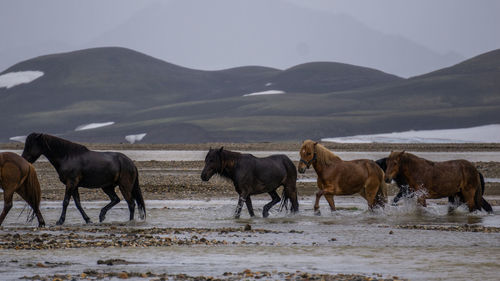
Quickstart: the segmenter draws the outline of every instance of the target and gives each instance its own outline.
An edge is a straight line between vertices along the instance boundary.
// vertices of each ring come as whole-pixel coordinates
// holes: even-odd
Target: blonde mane
[[[342,161],[341,158],[336,155],[328,149],[322,145],[318,143],[316,146],[316,150],[317,158],[318,161],[322,162],[323,165],[329,165],[333,163],[338,161]]]

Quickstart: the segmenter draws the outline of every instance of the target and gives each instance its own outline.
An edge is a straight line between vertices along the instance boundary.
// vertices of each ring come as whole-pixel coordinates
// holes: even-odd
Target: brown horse
[[[319,201],[322,195],[327,200],[332,211],[336,211],[333,196],[336,195],[350,195],[358,193],[367,200],[369,208],[372,209],[377,206],[383,207],[387,201],[384,179],[384,172],[373,160],[361,159],[350,161],[344,161],[319,143],[309,140],[304,141],[300,150],[300,162],[297,170],[302,174],[312,164],[318,176],[317,183],[319,190],[316,194],[316,199],[314,207],[314,211],[319,215]]]
[[[29,205],[38,219],[39,227],[43,227],[45,223],[40,211],[41,191],[37,175],[33,166],[27,161],[17,154],[10,152],[0,153],[0,186],[4,192],[4,205],[3,210],[0,216],[0,225],[1,225],[12,206],[13,197],[14,193],[19,194]],[[33,218],[33,214],[29,217]]]
[[[404,152],[392,152],[387,160],[387,168],[385,177],[386,182],[390,182],[398,173],[402,174],[408,181],[410,192],[417,192],[417,202],[424,207],[426,206],[426,199],[436,199],[445,197],[456,196],[462,201],[466,203],[470,211],[485,209],[488,213],[492,211],[490,204],[482,197],[482,193],[480,175],[476,168],[469,162],[465,160],[454,160],[442,162],[433,162],[403,151]]]

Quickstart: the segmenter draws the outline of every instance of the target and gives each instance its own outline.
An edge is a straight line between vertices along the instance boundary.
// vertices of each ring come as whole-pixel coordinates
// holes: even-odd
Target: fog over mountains
[[[374,3],[354,3],[350,1],[316,1],[306,2],[287,0],[268,0],[162,1],[151,0],[139,1],[118,0],[73,2],[60,0],[36,1],[21,0],[0,2],[0,30],[2,37],[0,48],[0,72],[16,63],[36,56],[92,47],[115,46],[130,48],[172,63],[196,69],[215,70],[251,65],[258,65],[282,69],[313,61],[334,61],[374,68],[403,77],[415,76],[455,64],[480,52],[470,52],[471,49],[485,51],[498,48],[500,39],[492,36],[487,24],[492,19],[490,13],[498,5],[490,1],[475,3],[464,1],[442,1],[438,3],[426,1],[408,2],[404,5],[385,0]],[[415,10],[414,24],[409,24],[405,18],[409,9]],[[426,29],[418,34],[412,30],[419,27]],[[422,33],[428,33],[430,40],[426,40]],[[451,46],[445,47],[442,42],[451,42]],[[495,27],[495,21],[488,24]],[[433,48],[433,42],[440,43]],[[463,16],[468,14],[466,23]]]

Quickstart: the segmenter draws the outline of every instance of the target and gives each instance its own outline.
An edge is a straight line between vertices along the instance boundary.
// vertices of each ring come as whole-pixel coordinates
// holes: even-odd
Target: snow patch
[[[12,72],[1,75],[0,76],[0,88],[4,88],[3,87],[8,89],[21,84],[29,83],[40,77],[44,75],[45,74],[41,71],[21,71],[17,72]]]
[[[142,134],[129,135],[125,136],[125,138],[128,142],[132,144],[138,141],[140,141],[148,134],[146,133],[140,133]]]
[[[456,129],[429,130],[397,132],[385,134],[361,135],[333,138],[325,138],[321,141],[344,143],[500,143],[500,124],[492,124],[481,126],[468,128]]]
[[[264,85],[267,87],[268,87],[274,84],[271,82],[269,82]]]
[[[27,137],[28,136],[15,136],[8,139],[14,141],[15,141],[23,143],[25,143],[25,141]]]
[[[268,91],[256,92],[252,93],[243,95],[244,96],[249,96],[266,95],[281,94],[285,94],[285,92],[280,90],[266,90]]]
[[[75,131],[78,131],[92,129],[103,127],[115,124],[115,122],[104,122],[102,123],[93,123],[77,126],[79,127],[75,128]]]

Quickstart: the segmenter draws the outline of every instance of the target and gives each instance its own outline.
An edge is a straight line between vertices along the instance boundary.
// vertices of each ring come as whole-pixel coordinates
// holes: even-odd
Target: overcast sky
[[[284,68],[310,60],[334,60],[377,68],[403,76],[410,76],[450,65],[487,51],[500,48],[500,1],[492,0],[415,0],[411,1],[395,0],[342,0],[281,0],[255,1],[221,0],[213,1],[175,0],[171,1],[149,0],[88,0],[84,1],[68,0],[0,0],[0,72],[17,62],[36,56],[108,44],[131,48],[171,62],[194,68],[215,69],[239,66],[243,64],[259,64],[280,68]],[[270,25],[269,21],[258,19],[263,14],[251,8],[262,9],[266,4],[273,14],[265,14],[268,18],[273,17],[276,23],[287,22],[279,17],[292,14],[299,24],[319,18],[339,19],[340,26],[322,26],[321,30],[307,30],[301,34],[309,34],[303,38],[298,38],[294,47],[302,57],[286,52],[283,45],[283,55],[275,60],[276,53],[269,52],[261,45],[270,44],[268,48],[277,47],[275,42],[262,42],[263,40],[280,39],[281,31],[268,37],[262,36]],[[253,20],[247,20],[244,30],[257,33],[252,40],[245,41],[246,34],[238,34],[241,44],[227,44],[216,32],[225,32],[232,24],[245,25],[238,19],[231,20],[231,14],[239,16],[234,10],[234,2],[244,5],[250,14],[255,14]],[[398,55],[412,56],[415,49],[415,62],[409,61],[399,68],[396,63],[402,59],[395,54],[393,64],[377,61],[377,52],[369,53],[370,46],[352,47],[353,51],[345,51],[351,48],[349,44],[373,44],[373,37],[380,37],[381,46],[387,49],[387,44],[394,44],[396,48],[405,48],[407,53]],[[200,26],[205,24],[199,21],[207,7],[209,2],[218,8],[214,15],[223,25],[213,25],[221,29],[212,31],[220,46],[213,42],[208,43],[211,39]],[[210,49],[225,50],[236,55],[211,60],[212,52],[196,52],[203,47]],[[317,33],[319,38],[330,27],[337,41],[322,41],[312,37]],[[192,50],[193,39],[186,40],[186,36],[205,38],[197,48]],[[372,41],[348,40],[351,35],[371,38]],[[293,36],[297,26],[293,26],[294,30],[283,30],[283,38]],[[173,29],[171,25],[181,21],[178,34],[172,36]],[[331,54],[324,50],[314,52],[322,47],[330,48]],[[292,6],[286,13],[279,12],[285,7]],[[340,45],[339,41],[345,45],[338,49],[329,46]],[[338,33],[344,27],[347,32],[360,34]],[[126,33],[127,29],[132,29],[129,37]],[[203,30],[203,34],[196,34],[196,30]],[[300,19],[301,15],[312,19]],[[176,44],[171,40],[176,40],[178,46],[169,47]],[[407,65],[415,64],[414,70]],[[143,30],[132,30],[136,26]],[[275,1],[277,5],[267,5]]]

